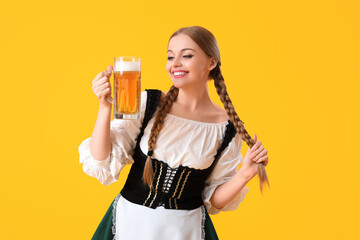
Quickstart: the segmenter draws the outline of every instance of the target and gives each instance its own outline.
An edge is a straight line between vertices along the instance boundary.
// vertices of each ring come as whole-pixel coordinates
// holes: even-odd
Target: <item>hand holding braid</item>
[[[214,84],[217,92],[231,121],[236,129],[237,132],[246,143],[249,147],[250,150],[256,142],[254,139],[252,139],[245,128],[244,123],[238,116],[227,92],[226,86],[221,72],[220,65],[220,61],[217,66],[210,72],[211,76],[214,80]],[[269,183],[264,163],[260,162],[258,165],[258,172],[260,183],[260,190],[262,194],[263,186],[265,181],[269,187]]]
[[[159,133],[163,126],[164,120],[171,107],[173,102],[176,98],[178,94],[179,89],[174,86],[172,86],[161,102],[160,105],[158,113],[156,115],[154,123],[149,137],[148,146],[148,156],[145,165],[143,175],[143,179],[144,183],[151,187],[153,179],[154,172],[153,171],[152,160],[151,158],[156,145],[156,141]]]

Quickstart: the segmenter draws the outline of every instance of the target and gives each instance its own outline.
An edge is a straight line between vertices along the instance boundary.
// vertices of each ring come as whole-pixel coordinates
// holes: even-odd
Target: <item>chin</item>
[[[175,87],[180,89],[183,88],[189,87],[189,84],[179,81],[172,81],[172,82]]]
[[[173,84],[176,88],[181,88],[185,86],[186,84],[180,79],[172,79],[171,77],[171,80]]]

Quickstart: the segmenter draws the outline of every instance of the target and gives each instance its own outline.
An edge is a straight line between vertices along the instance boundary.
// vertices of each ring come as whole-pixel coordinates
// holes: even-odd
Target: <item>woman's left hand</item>
[[[267,155],[268,150],[264,148],[261,141],[257,141],[257,136],[258,135],[254,134],[254,139],[256,143],[252,146],[254,147],[248,149],[242,165],[242,166],[239,171],[243,174],[244,174],[250,179],[251,179],[258,174],[258,168],[257,163],[259,163],[263,162],[265,166],[268,164],[269,159]]]

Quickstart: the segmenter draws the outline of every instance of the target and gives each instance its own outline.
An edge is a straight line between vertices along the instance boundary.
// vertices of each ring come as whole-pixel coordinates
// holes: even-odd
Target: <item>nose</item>
[[[181,61],[180,57],[175,57],[173,63],[174,67],[177,67],[182,65],[181,62]]]

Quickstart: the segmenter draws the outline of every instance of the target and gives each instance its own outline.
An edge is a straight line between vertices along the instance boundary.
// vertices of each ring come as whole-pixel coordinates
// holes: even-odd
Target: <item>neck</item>
[[[179,91],[178,95],[175,101],[178,104],[190,111],[194,111],[199,109],[204,108],[210,105],[212,105],[212,102],[209,95],[208,86],[209,85],[205,84],[205,87],[200,87],[198,88],[194,87],[184,88],[180,88]]]

